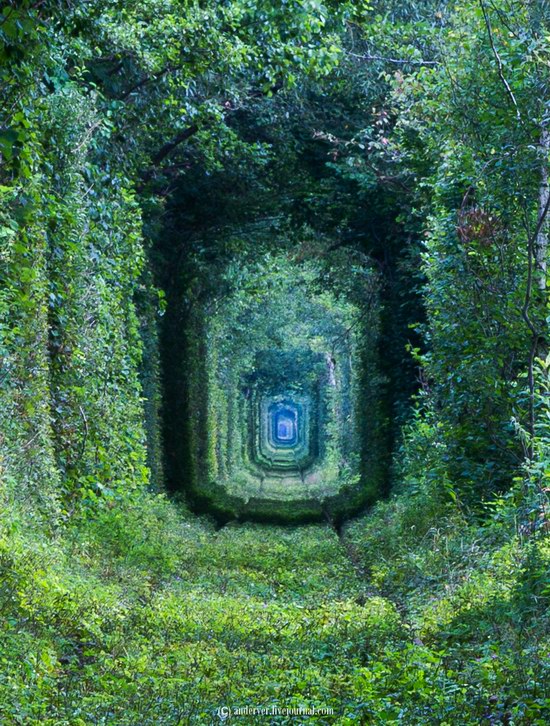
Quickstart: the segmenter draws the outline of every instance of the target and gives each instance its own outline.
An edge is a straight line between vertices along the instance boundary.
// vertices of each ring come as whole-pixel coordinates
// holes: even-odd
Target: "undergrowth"
[[[174,724],[222,722],[218,708],[325,708],[333,714],[307,717],[269,716],[272,723],[476,724],[480,723],[545,724],[548,717],[548,610],[550,547],[539,535],[509,537],[500,509],[484,527],[472,521],[453,503],[425,490],[381,503],[366,517],[346,525],[342,543],[330,526],[280,527],[232,523],[218,531],[206,520],[197,520],[161,495],[146,495],[102,508],[99,514],[73,523],[28,529],[24,512],[4,511],[0,533],[1,636],[0,718],[8,724]]]

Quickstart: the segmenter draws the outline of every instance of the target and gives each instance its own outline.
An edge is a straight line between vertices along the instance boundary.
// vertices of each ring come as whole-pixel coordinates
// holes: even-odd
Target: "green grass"
[[[526,545],[484,541],[484,556],[480,556],[473,530],[455,511],[439,511],[439,527],[431,528],[429,514],[419,532],[403,532],[415,503],[400,499],[379,505],[368,517],[348,525],[341,540],[330,526],[281,527],[256,524],[230,524],[216,532],[209,522],[194,519],[161,496],[146,496],[102,510],[96,517],[52,530],[25,527],[25,518],[5,511],[0,538],[0,722],[8,724],[219,724],[218,707],[332,708],[334,715],[262,717],[265,723],[477,724],[481,723],[542,724],[547,722],[548,633],[545,613],[549,592],[544,582],[550,551],[544,541]],[[250,723],[255,717],[233,717],[233,722]]]

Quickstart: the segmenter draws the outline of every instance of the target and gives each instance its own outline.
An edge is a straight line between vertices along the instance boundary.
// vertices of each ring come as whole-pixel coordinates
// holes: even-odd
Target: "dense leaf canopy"
[[[550,721],[548,600],[550,467],[548,305],[550,5],[547,0],[367,0],[363,2],[292,0],[9,0],[0,7],[0,614],[0,722],[10,724],[169,724],[222,722],[227,708],[276,706],[271,723],[290,723],[285,707],[333,709],[311,716],[314,723],[433,724],[545,724]],[[293,424],[292,444],[273,440],[268,413],[282,411]]]

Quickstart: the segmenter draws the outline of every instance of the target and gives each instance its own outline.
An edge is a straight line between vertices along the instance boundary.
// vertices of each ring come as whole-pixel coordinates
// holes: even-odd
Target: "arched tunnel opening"
[[[189,247],[173,286],[164,334],[165,444],[169,491],[185,500],[198,513],[208,513],[223,522],[233,519],[299,523],[327,519],[338,524],[386,494],[390,485],[392,384],[383,347],[391,332],[384,328],[385,283],[374,260],[350,247],[337,250],[327,258],[297,259],[285,240],[278,244],[257,238],[255,250],[245,260],[233,254],[221,264],[205,268],[204,251]],[[224,244],[231,249],[235,242],[230,236]]]
[[[153,255],[158,283],[168,296],[161,341],[162,354],[164,467],[168,492],[184,499],[194,512],[210,514],[222,523],[234,519],[302,523],[327,519],[338,524],[387,495],[392,485],[392,468],[400,431],[417,385],[415,363],[407,349],[419,346],[415,328],[424,317],[418,292],[418,252],[401,226],[395,197],[376,187],[357,203],[358,189],[338,178],[338,191],[349,199],[332,205],[330,222],[296,203],[302,191],[288,188],[290,172],[286,171],[279,190],[257,200],[242,181],[242,170],[225,169],[205,176],[199,169],[193,185],[171,187],[163,214],[155,216]],[[302,139],[306,151],[296,164],[314,178],[314,184],[325,184],[326,162]]]

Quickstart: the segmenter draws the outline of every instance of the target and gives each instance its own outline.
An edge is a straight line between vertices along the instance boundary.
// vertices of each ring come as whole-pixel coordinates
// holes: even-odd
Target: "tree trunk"
[[[539,219],[547,207],[550,194],[549,183],[549,164],[550,142],[550,133],[547,127],[543,126],[541,133],[539,148],[541,160],[541,174],[539,192]],[[547,266],[548,244],[548,224],[546,220],[542,225],[536,237],[534,247],[534,255],[537,283],[540,290],[545,292],[547,284]]]

